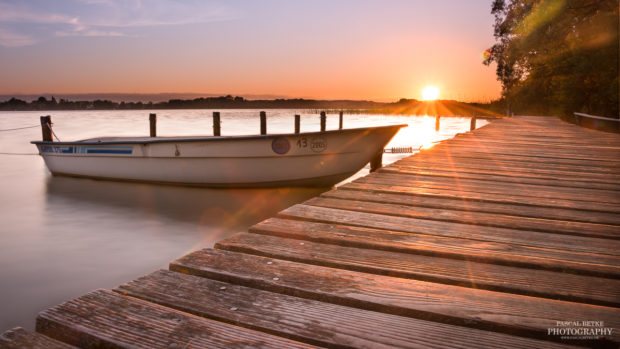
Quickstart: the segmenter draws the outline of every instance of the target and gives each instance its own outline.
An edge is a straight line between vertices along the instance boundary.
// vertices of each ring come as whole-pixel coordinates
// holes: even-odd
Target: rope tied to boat
[[[39,155],[39,153],[18,153],[4,152],[0,152],[0,155],[15,155],[22,156],[29,155],[27,156],[34,155]]]
[[[48,122],[47,121],[47,125],[58,142],[62,142],[61,141],[55,133],[52,127],[52,123]]]

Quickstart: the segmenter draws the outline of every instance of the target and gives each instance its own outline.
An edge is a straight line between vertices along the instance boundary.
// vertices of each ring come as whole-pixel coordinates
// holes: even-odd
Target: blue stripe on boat
[[[87,153],[90,154],[132,154],[132,149],[87,149]]]
[[[86,146],[46,146],[41,146],[41,152],[46,153],[76,154],[132,154],[133,150],[133,146],[112,146],[108,147]]]

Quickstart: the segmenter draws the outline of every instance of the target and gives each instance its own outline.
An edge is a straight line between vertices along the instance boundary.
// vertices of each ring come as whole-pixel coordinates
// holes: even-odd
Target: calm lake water
[[[0,333],[17,325],[33,330],[36,315],[39,311],[98,288],[111,288],[167,265],[172,260],[194,250],[213,246],[214,242],[241,231],[287,207],[310,198],[328,189],[289,188],[236,190],[196,188],[103,181],[51,176],[30,141],[41,139],[40,127],[10,131],[3,130],[39,125],[39,115],[51,114],[56,134],[61,140],[73,140],[101,136],[131,135],[140,136],[148,135],[148,111],[65,111],[43,112],[0,112]],[[401,130],[388,146],[420,148],[469,129],[469,118],[442,118],[440,132],[434,130],[434,117],[420,117],[370,115],[345,115],[344,128],[406,122],[410,127]],[[212,134],[211,110],[158,110],[158,136]],[[268,133],[293,132],[293,114],[301,114],[302,131],[319,131],[319,115],[293,110],[268,110]],[[221,114],[223,135],[257,134],[259,129],[258,110],[223,110]],[[395,161],[409,154],[384,154],[384,164]],[[328,115],[327,129],[338,128],[338,115]],[[358,177],[369,173],[367,167],[353,177]],[[478,120],[478,127],[487,123],[482,120]]]

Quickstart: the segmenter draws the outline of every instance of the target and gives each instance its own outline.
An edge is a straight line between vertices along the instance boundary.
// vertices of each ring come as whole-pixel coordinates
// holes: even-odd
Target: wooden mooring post
[[[42,129],[42,140],[45,141],[49,142],[53,142],[51,124],[52,126],[51,118],[50,114],[46,116],[42,116],[40,117],[40,121]]]
[[[297,115],[293,116],[295,117],[295,123],[294,125],[295,129],[294,133],[297,134],[301,133],[300,132],[300,115],[295,114]]]
[[[470,131],[472,131],[476,129],[476,115],[475,112],[471,118],[470,123]]]
[[[213,112],[213,135],[216,136],[220,136],[221,134],[221,127],[220,116],[220,112]]]
[[[382,167],[382,163],[383,149],[381,149],[381,151],[371,159],[370,164],[370,172],[374,172],[380,168]]]
[[[324,132],[326,129],[326,114],[323,110],[320,114],[320,128],[321,132]]]
[[[150,113],[149,115],[150,133],[150,137],[156,137],[156,119],[157,121],[156,114],[154,113]]]
[[[340,111],[339,114],[339,129],[343,129],[343,111]]]
[[[267,128],[266,113],[265,111],[261,111],[260,114],[260,133],[261,135],[265,135],[267,132]]]
[[[435,125],[435,131],[439,131],[440,127],[440,115],[438,115],[436,116]]]

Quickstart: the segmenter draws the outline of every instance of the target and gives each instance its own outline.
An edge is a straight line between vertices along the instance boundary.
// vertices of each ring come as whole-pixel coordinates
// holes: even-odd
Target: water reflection
[[[118,212],[148,220],[171,220],[199,225],[202,230],[214,230],[224,232],[236,232],[267,218],[281,210],[320,194],[330,188],[280,188],[258,189],[218,189],[131,183],[56,176],[52,176],[47,179],[46,192],[46,203],[51,213],[59,207],[71,207],[74,216],[78,214],[75,210],[97,213],[109,211]],[[214,241],[220,239],[213,236]]]

